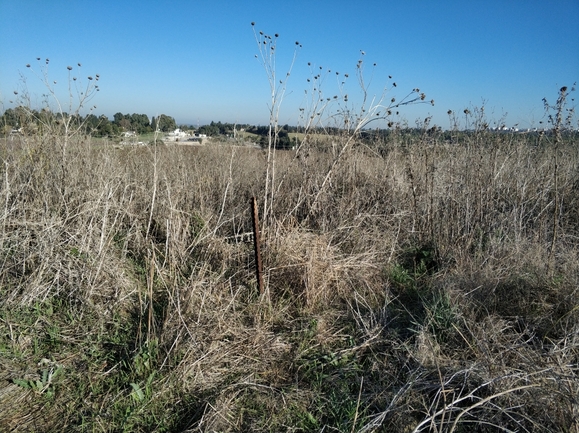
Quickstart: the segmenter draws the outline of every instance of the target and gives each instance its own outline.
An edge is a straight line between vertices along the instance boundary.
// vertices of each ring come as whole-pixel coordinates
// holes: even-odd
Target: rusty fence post
[[[263,265],[261,256],[260,245],[259,227],[258,212],[257,201],[255,197],[252,197],[252,204],[251,208],[253,224],[254,246],[255,259],[256,273],[257,281],[260,294],[264,294],[263,271]]]

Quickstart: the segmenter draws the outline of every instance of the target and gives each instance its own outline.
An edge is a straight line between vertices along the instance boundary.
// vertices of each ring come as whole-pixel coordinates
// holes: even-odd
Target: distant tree
[[[118,112],[114,114],[113,119],[113,123],[117,124],[119,127],[121,124],[121,122],[125,117],[126,116],[119,112]]]
[[[11,127],[15,127],[18,123],[18,118],[17,114],[15,110],[11,108],[10,108],[6,110],[5,111],[2,116],[0,121],[2,125],[6,125]]]
[[[123,129],[127,131],[131,131],[133,129],[132,126],[130,119],[130,118],[125,117],[120,121],[120,125]]]
[[[91,113],[86,116],[84,122],[84,126],[87,133],[94,136],[100,136],[97,131],[98,125],[99,127],[100,120],[97,116]]]
[[[150,125],[148,116],[145,114],[139,114],[133,113],[130,117],[132,130],[136,131],[137,133],[142,134],[148,133],[152,131],[152,129]]]
[[[285,129],[283,129],[278,132],[278,139],[276,143],[276,147],[282,149],[288,149],[292,147],[292,143],[288,133]]]
[[[158,125],[158,129],[163,132],[175,131],[176,127],[176,122],[174,118],[163,114],[161,114],[156,121]]]
[[[106,116],[102,115],[99,118],[99,123],[97,128],[97,132],[98,136],[103,137],[111,137],[115,135],[117,133],[114,128],[113,125]]]

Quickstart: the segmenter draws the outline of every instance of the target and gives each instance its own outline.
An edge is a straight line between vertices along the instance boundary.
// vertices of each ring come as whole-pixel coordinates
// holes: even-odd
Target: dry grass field
[[[480,132],[445,138],[436,134],[396,134],[371,142],[355,140],[340,158],[330,146],[303,145],[299,152],[277,152],[267,218],[261,221],[265,292],[258,292],[251,244],[236,242],[234,235],[251,231],[250,198],[255,196],[263,213],[267,155],[264,151],[227,146],[151,146],[120,149],[78,135],[63,147],[57,137],[36,135],[0,140],[0,372],[0,431],[17,432],[579,432],[579,138]]]

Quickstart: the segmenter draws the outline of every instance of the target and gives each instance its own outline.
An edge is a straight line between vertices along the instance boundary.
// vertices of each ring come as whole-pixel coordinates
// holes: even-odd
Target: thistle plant
[[[379,96],[371,95],[370,90],[374,75],[376,63],[372,63],[372,72],[368,81],[364,72],[366,53],[361,49],[359,59],[356,64],[356,76],[358,84],[359,98],[352,98],[346,91],[346,84],[349,77],[348,73],[342,74],[335,72],[338,88],[337,93],[332,96],[325,95],[322,88],[326,76],[333,74],[330,68],[323,78],[320,72],[314,75],[307,81],[311,83],[310,98],[306,98],[306,107],[300,109],[305,134],[303,144],[311,131],[318,129],[339,131],[332,142],[334,158],[328,170],[311,203],[310,212],[315,211],[321,197],[330,181],[335,168],[340,161],[345,157],[354,144],[358,142],[361,132],[377,122],[381,122],[385,126],[390,128],[394,126],[392,119],[394,115],[399,115],[398,109],[407,105],[425,103],[434,105],[434,100],[427,101],[426,94],[415,88],[399,100],[394,96],[388,96],[397,86],[396,82],[389,75],[390,84],[385,86]]]
[[[310,206],[310,210],[315,210],[319,200],[330,181],[333,171],[359,137],[360,132],[376,122],[381,122],[391,128],[394,124],[391,120],[392,116],[399,113],[398,109],[411,104],[426,103],[434,105],[434,100],[426,101],[426,95],[416,87],[401,99],[386,96],[398,85],[394,81],[384,87],[380,96],[371,96],[370,89],[374,76],[375,62],[369,81],[365,77],[365,51],[360,51],[361,56],[356,65],[356,75],[361,96],[357,98],[359,105],[351,99],[345,89],[349,76],[330,69],[326,70],[321,66],[316,67],[308,63],[310,69],[309,88],[305,90],[304,106],[300,108],[300,121],[304,132],[303,137],[296,150],[296,158],[308,142],[309,138],[315,131],[329,128],[340,133],[336,137],[338,143],[333,143],[334,157],[332,163],[316,193]],[[279,137],[279,113],[287,88],[287,82],[296,61],[299,50],[302,46],[299,42],[295,42],[295,47],[288,71],[280,80],[277,74],[277,42],[280,35],[276,33],[273,37],[255,29],[255,23],[251,22],[259,53],[255,56],[261,63],[266,73],[270,89],[270,100],[268,104],[269,124],[263,219],[266,226],[270,225],[275,194],[284,179],[276,186],[275,153]],[[330,96],[325,94],[324,83],[330,75],[335,75],[337,82],[337,92]],[[296,208],[302,204],[297,202]]]
[[[546,98],[543,98],[544,105],[548,121],[552,128],[552,133],[554,142],[553,161],[553,184],[554,196],[553,219],[552,233],[549,260],[549,270],[552,271],[553,267],[558,233],[559,219],[559,210],[563,203],[560,203],[559,186],[559,160],[558,156],[559,152],[559,148],[562,142],[562,132],[571,128],[575,112],[574,107],[567,109],[567,98],[569,94],[567,85],[560,88],[557,100],[553,106],[549,104]],[[575,91],[575,83],[570,91]]]
[[[549,104],[546,98],[543,98],[543,102],[547,118],[547,122],[551,125],[554,141],[557,146],[562,140],[562,132],[566,130],[572,129],[575,112],[575,107],[567,108],[567,98],[569,97],[570,93],[575,91],[575,83],[570,90],[565,86],[561,87],[558,94],[558,97],[554,105]]]
[[[86,81],[80,77],[82,65],[78,62],[76,67],[67,66],[67,102],[62,101],[59,96],[58,81],[49,77],[49,69],[50,60],[46,58],[43,62],[39,56],[36,60],[39,66],[38,72],[29,63],[25,66],[39,79],[48,93],[42,95],[43,99],[40,111],[33,109],[31,97],[26,84],[26,77],[21,75],[23,92],[13,91],[18,98],[17,102],[27,115],[29,124],[36,128],[41,135],[47,135],[58,139],[61,144],[63,159],[66,155],[66,150],[70,139],[83,132],[88,116],[82,117],[82,112],[88,109],[88,115],[96,109],[96,105],[88,106],[99,90],[98,82],[100,78],[99,74],[87,76]]]
[[[255,23],[251,22],[252,27],[258,48],[258,54],[254,55],[260,62],[265,71],[270,89],[270,100],[268,104],[269,120],[267,159],[263,212],[263,219],[266,226],[268,225],[272,211],[274,198],[275,168],[275,157],[276,145],[279,139],[279,116],[281,107],[287,88],[287,82],[289,78],[299,51],[302,45],[296,40],[292,59],[289,68],[283,77],[278,77],[276,66],[278,33],[275,33],[273,37],[266,34],[262,31],[257,32],[255,29]]]

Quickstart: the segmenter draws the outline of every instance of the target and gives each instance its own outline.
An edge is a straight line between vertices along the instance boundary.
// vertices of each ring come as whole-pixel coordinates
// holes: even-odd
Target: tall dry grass
[[[250,197],[264,198],[268,154],[258,150],[224,145],[120,148],[82,136],[68,142],[65,161],[49,141],[36,135],[2,139],[1,145],[0,356],[3,384],[0,391],[0,424],[5,431],[480,431],[578,431],[577,388],[579,272],[579,159],[576,136],[555,146],[551,139],[481,131],[447,140],[442,134],[394,134],[383,140],[352,142],[346,156],[337,160],[330,147],[307,145],[296,152],[276,152],[276,181],[267,187],[276,194],[263,248],[267,291],[258,294],[250,246],[235,241],[234,235],[251,231]],[[554,151],[557,155],[557,187],[554,182]],[[558,210],[554,236],[554,199]]]

